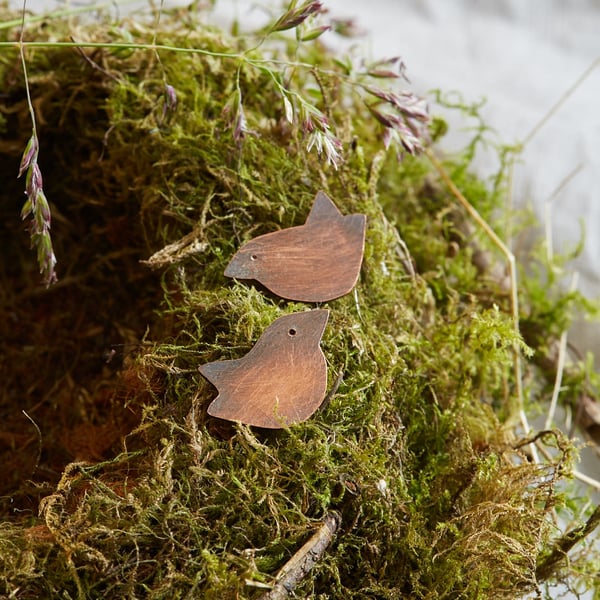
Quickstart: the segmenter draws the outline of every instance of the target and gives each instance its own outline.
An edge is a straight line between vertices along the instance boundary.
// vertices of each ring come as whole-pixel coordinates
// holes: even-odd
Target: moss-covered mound
[[[0,46],[0,174],[2,261],[0,265],[1,458],[0,594],[13,598],[260,598],[280,570],[330,514],[340,521],[337,533],[310,573],[294,585],[293,598],[514,598],[537,589],[541,579],[558,577],[563,564],[551,553],[557,531],[552,517],[574,452],[559,432],[545,432],[535,450],[521,438],[522,395],[534,404],[545,399],[553,383],[551,348],[566,322],[573,297],[550,298],[539,282],[530,282],[521,293],[522,329],[536,354],[532,360],[515,324],[506,279],[496,276],[504,258],[447,191],[427,157],[396,156],[399,146],[411,150],[423,119],[411,121],[408,107],[393,123],[389,66],[346,64],[312,38],[319,32],[307,19],[282,21],[259,37],[232,36],[203,24],[192,9],[162,15],[159,27],[130,20],[117,24],[100,15],[91,27],[50,18],[27,25],[24,40],[49,43],[24,49],[39,144],[39,164],[50,205],[58,281],[47,289],[40,285],[39,269],[20,216],[25,181],[14,178],[32,129],[18,44]],[[343,213],[361,212],[368,216],[364,263],[355,292],[326,304],[332,313],[321,344],[328,363],[330,396],[309,421],[278,431],[262,431],[210,418],[205,410],[217,392],[197,371],[202,363],[243,356],[275,318],[308,306],[278,299],[256,285],[225,279],[223,270],[241,243],[260,234],[303,223],[318,189],[326,191]],[[451,178],[487,219],[501,206],[502,182],[491,187],[467,174],[469,152],[445,164]],[[18,41],[19,28],[3,8],[1,41]],[[587,379],[575,366],[565,388],[575,398]],[[521,353],[523,395],[515,378],[515,352]],[[74,39],[80,46],[51,44]],[[288,25],[300,35],[284,37]]]

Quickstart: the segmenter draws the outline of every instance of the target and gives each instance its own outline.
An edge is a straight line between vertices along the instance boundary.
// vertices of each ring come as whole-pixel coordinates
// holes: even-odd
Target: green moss
[[[472,228],[425,158],[384,153],[380,134],[363,103],[360,86],[351,85],[332,55],[317,43],[268,42],[242,58],[238,50],[253,43],[191,21],[182,23],[176,15],[162,18],[159,43],[203,52],[153,52],[145,50],[84,49],[96,68],[71,49],[47,47],[26,52],[33,97],[40,107],[40,158],[56,221],[55,233],[60,279],[90,301],[91,309],[81,313],[79,333],[63,324],[71,308],[53,288],[44,293],[48,322],[36,331],[26,365],[40,365],[33,384],[17,366],[24,355],[11,353],[16,375],[6,380],[5,405],[29,386],[47,417],[40,466],[51,465],[54,476],[32,468],[9,487],[23,513],[9,514],[0,535],[0,587],[14,597],[258,598],[263,591],[249,582],[268,583],[331,509],[340,512],[343,526],[331,548],[295,592],[300,597],[355,598],[509,598],[536,589],[536,562],[552,545],[551,509],[561,501],[557,489],[568,472],[573,450],[561,436],[541,438],[551,456],[539,464],[529,462],[515,432],[514,347],[520,348],[532,390],[542,391],[551,377],[529,358],[529,349],[515,331],[505,287],[474,257],[479,251],[500,260],[492,243]],[[243,356],[273,319],[306,306],[277,300],[253,285],[226,280],[222,270],[241,243],[263,233],[303,223],[317,190],[326,189],[343,213],[364,212],[368,218],[364,264],[356,292],[327,304],[332,313],[322,343],[335,393],[312,419],[287,430],[266,432],[214,421],[205,412],[215,390],[196,371],[200,363]],[[337,170],[308,149],[299,124],[286,122],[280,87],[315,101],[342,140],[344,160]],[[27,132],[23,80],[14,74],[17,53],[1,49],[0,79],[17,112],[0,107],[11,140],[1,144],[3,181],[13,178]],[[571,296],[543,297],[531,284],[521,290],[524,320],[536,330],[546,317],[556,325],[546,336],[526,336],[536,360],[568,322]],[[501,181],[490,186],[468,174],[471,152],[446,163],[465,193],[489,219],[500,207]],[[115,365],[104,362],[101,348],[86,347],[99,301],[112,305],[105,319],[116,332],[105,345],[119,349]],[[8,254],[19,268],[5,269],[3,280],[32,282],[36,267],[11,227]],[[78,27],[76,39],[114,40],[123,35],[102,20],[92,28]],[[240,142],[232,134],[232,102],[241,100],[249,131]],[[316,76],[302,66],[291,69],[259,61],[268,56],[320,66]],[[136,44],[152,43],[153,31],[131,23],[124,25]],[[177,112],[165,111],[165,81],[177,91]],[[72,363],[69,348],[92,353],[91,363]],[[64,443],[74,432],[89,433],[86,446]],[[22,306],[21,321],[34,321],[38,306]],[[74,417],[57,422],[57,397]],[[38,40],[54,36],[48,27],[27,31]],[[163,248],[192,234],[187,242],[165,254]],[[163,249],[162,263],[140,263]],[[51,460],[45,455],[48,442],[60,449]]]

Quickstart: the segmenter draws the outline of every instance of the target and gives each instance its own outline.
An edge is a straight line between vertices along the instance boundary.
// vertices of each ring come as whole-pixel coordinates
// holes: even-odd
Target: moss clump
[[[475,248],[495,257],[490,242],[461,226],[467,219],[437,180],[427,159],[405,156],[402,163],[382,149],[381,135],[364,103],[364,81],[350,77],[319,42],[300,44],[271,35],[258,50],[242,52],[253,40],[231,37],[182,12],[162,16],[159,43],[188,51],[171,51],[108,47],[77,50],[50,46],[26,51],[30,88],[38,114],[41,165],[54,215],[53,230],[60,282],[45,292],[37,287],[37,270],[18,222],[20,190],[13,181],[29,131],[24,83],[16,49],[0,50],[2,140],[0,176],[5,185],[2,339],[6,342],[2,411],[12,432],[4,437],[4,461],[12,466],[3,484],[4,525],[0,533],[0,587],[10,597],[256,598],[329,510],[339,511],[343,525],[332,547],[294,593],[305,598],[510,598],[536,589],[538,560],[549,553],[554,532],[550,512],[561,503],[557,490],[573,459],[573,449],[557,431],[539,438],[549,458],[532,463],[515,429],[514,348],[527,349],[514,327],[505,287],[474,259]],[[325,189],[344,213],[363,212],[368,218],[365,260],[356,292],[328,304],[332,314],[321,345],[328,359],[330,386],[337,378],[339,387],[316,417],[282,432],[262,432],[213,420],[205,412],[215,390],[196,372],[200,363],[242,356],[276,317],[306,307],[274,298],[255,287],[226,280],[222,271],[241,242],[263,233],[303,223],[317,189]],[[298,116],[310,97],[342,140],[344,161],[335,169],[307,148],[300,121],[289,123],[281,90],[291,90]],[[154,30],[129,20],[117,29],[101,18],[93,27],[77,26],[77,41],[153,43]],[[468,156],[446,165],[459,178],[466,196],[481,207],[499,207],[499,192],[466,175]],[[67,39],[73,31],[54,21],[27,29],[27,40]],[[548,385],[546,373],[532,362],[524,365],[533,396]],[[537,299],[525,291],[521,303],[535,322]],[[165,82],[176,91],[178,107],[172,111]],[[294,61],[294,69],[269,60]]]

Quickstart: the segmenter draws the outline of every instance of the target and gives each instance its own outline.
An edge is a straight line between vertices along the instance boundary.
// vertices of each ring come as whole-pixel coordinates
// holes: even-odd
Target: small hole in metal
[[[294,328],[290,328],[288,332],[288,335],[293,336],[295,336],[297,332],[298,331]]]

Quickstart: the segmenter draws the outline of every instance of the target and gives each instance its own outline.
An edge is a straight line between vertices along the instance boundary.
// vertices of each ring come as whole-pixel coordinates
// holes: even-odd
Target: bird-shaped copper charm
[[[234,256],[224,272],[227,277],[256,280],[276,295],[288,300],[308,302],[323,302],[343,296],[352,290],[358,278],[364,251],[366,216],[362,214],[342,215],[328,196],[319,190],[305,224],[262,235],[244,244]]]
[[[208,413],[215,417],[259,427],[277,429],[306,420],[316,411],[326,397],[327,373],[325,358],[319,344],[329,316],[329,310],[320,309],[286,315],[277,319],[265,330],[252,349],[241,359],[207,363],[198,368],[200,373],[217,388],[219,393],[209,406]]]

